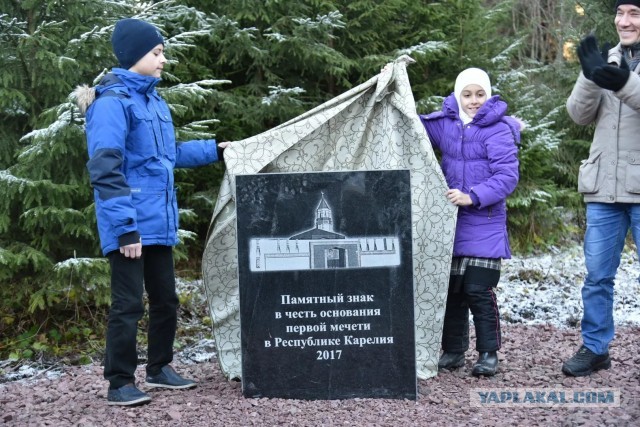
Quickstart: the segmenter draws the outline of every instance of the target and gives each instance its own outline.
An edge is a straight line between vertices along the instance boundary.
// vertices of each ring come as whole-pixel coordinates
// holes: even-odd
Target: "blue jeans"
[[[584,241],[584,251],[587,273],[582,290],[582,297],[584,309],[581,325],[583,342],[587,348],[597,354],[605,354],[608,350],[608,346],[614,335],[613,307],[614,279],[619,266],[627,232],[630,227],[636,245],[640,245],[640,204],[614,203],[587,203],[586,209],[587,225]]]

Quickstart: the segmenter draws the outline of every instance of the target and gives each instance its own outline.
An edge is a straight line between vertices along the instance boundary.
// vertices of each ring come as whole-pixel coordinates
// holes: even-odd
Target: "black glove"
[[[606,56],[603,59],[603,55],[607,55],[605,51],[601,52],[599,51],[597,41],[595,35],[589,35],[582,40],[577,48],[577,52],[582,68],[583,73],[587,79],[592,80],[592,74],[594,69],[598,67],[603,67],[607,65]]]
[[[623,56],[619,67],[612,65],[606,65],[601,67],[597,67],[592,71],[591,80],[602,88],[616,92],[623,88],[630,76],[629,66]]]

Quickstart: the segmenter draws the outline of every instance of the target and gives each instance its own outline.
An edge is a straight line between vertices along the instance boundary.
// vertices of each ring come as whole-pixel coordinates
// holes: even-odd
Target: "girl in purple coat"
[[[472,375],[494,376],[498,366],[497,352],[501,347],[501,337],[499,313],[495,292],[500,277],[501,259],[511,257],[507,232],[506,197],[514,191],[519,179],[517,149],[520,139],[520,122],[506,115],[507,105],[498,95],[491,97],[491,85],[487,73],[477,68],[470,68],[461,72],[456,79],[454,92],[446,98],[441,111],[420,117],[432,144],[442,155],[442,167],[449,189],[446,193],[447,199],[458,207],[458,213],[442,341],[443,352],[438,363],[439,369],[450,369],[464,366],[464,354],[469,345],[469,310],[471,310],[476,331],[476,349],[480,354],[473,368]]]

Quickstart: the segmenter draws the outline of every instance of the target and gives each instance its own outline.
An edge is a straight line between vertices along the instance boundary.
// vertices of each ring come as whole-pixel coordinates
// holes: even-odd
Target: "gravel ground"
[[[339,426],[456,425],[526,426],[543,425],[572,426],[638,426],[640,417],[640,310],[636,301],[639,294],[638,263],[633,254],[625,254],[616,285],[615,317],[619,326],[610,350],[613,368],[582,378],[565,377],[560,371],[561,363],[577,349],[581,342],[578,323],[581,313],[579,292],[583,271],[580,249],[574,249],[546,256],[514,259],[505,263],[499,295],[503,320],[503,344],[498,375],[491,378],[473,378],[470,373],[476,354],[468,351],[465,366],[455,371],[443,371],[433,378],[418,381],[418,400],[361,399],[313,401],[285,399],[244,399],[239,382],[228,382],[220,372],[210,340],[204,340],[178,354],[174,365],[178,371],[200,383],[196,389],[181,391],[150,391],[154,401],[137,409],[106,406],[107,383],[102,379],[102,368],[97,364],[82,366],[57,366],[34,372],[31,367],[18,368],[7,362],[0,362],[1,371],[13,371],[16,379],[0,384],[0,424],[16,426],[261,426],[289,425],[302,426]],[[575,391],[602,391],[614,389],[620,401],[599,406],[559,404],[547,407],[537,407],[525,394],[552,390],[565,391],[568,401]],[[502,403],[474,406],[471,399],[481,392],[514,392],[517,388],[526,402],[514,407]],[[141,367],[137,376],[144,377]]]

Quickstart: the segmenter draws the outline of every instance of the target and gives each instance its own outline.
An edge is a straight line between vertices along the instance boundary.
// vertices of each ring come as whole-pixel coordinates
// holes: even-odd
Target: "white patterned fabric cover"
[[[444,198],[447,185],[424,128],[418,117],[406,69],[407,64],[414,61],[405,55],[397,59],[380,74],[366,82],[294,119],[261,134],[231,144],[224,152],[226,170],[213,214],[202,260],[203,280],[213,322],[213,333],[221,370],[229,378],[241,378],[241,349],[236,235],[235,176],[241,174],[325,171],[409,169],[411,173],[413,260],[415,307],[416,356],[418,379],[436,376],[448,284],[457,209]]]

